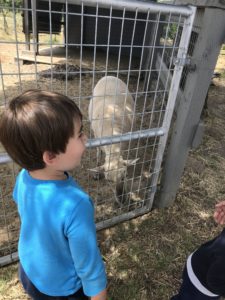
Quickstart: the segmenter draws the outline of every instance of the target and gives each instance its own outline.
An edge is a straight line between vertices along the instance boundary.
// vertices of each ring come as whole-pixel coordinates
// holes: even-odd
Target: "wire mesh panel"
[[[0,46],[1,54],[0,70],[1,78],[1,111],[11,98],[26,90],[34,88],[50,90],[67,95],[77,103],[83,114],[84,129],[89,137],[86,153],[79,168],[75,170],[73,175],[79,183],[91,196],[95,204],[97,228],[102,228],[147,212],[151,209],[158,183],[162,160],[183,67],[182,61],[186,56],[194,15],[194,8],[132,1],[101,1],[101,4],[95,1],[26,1],[22,4],[12,1],[9,6],[0,8],[2,21]],[[20,167],[13,165],[1,147],[0,166],[1,175],[0,194],[0,246],[1,264],[14,259],[12,255],[16,250],[16,245],[18,238],[19,219],[16,213],[16,208],[11,198],[14,181]],[[101,100],[100,110],[102,114],[94,113],[97,97]],[[96,93],[96,84],[103,78],[107,78],[100,89]],[[96,134],[96,125],[102,134]],[[128,111],[128,97],[131,105]],[[112,88],[111,81],[115,83]]]

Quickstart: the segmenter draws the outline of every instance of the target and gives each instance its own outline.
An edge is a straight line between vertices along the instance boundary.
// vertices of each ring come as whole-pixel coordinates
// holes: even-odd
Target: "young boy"
[[[183,281],[179,293],[171,298],[171,300],[213,300],[220,299],[221,296],[225,296],[225,228],[217,237],[210,241],[202,245],[194,252],[188,257],[186,265],[183,272]],[[221,225],[225,223],[225,200],[216,205],[214,216],[215,221]]]
[[[0,140],[6,150],[13,160],[23,168],[17,178],[13,194],[14,199],[17,204],[21,222],[20,236],[18,248],[20,261],[20,278],[26,292],[35,300],[65,299],[72,300],[79,299],[106,300],[106,279],[105,268],[97,245],[93,203],[87,195],[67,172],[77,167],[85,150],[86,137],[82,130],[82,115],[75,103],[67,97],[57,93],[35,90],[29,90],[12,100],[0,119]]]

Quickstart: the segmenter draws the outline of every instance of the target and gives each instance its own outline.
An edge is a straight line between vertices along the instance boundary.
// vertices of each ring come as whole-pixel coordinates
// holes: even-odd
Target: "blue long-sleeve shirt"
[[[23,169],[19,174],[17,178],[13,194],[13,198],[17,204],[21,222],[19,244],[18,248],[20,261],[27,275],[34,285],[43,293],[52,296],[66,296],[72,294],[82,287],[87,296],[94,296],[106,288],[106,279],[105,268],[97,244],[95,223],[94,222],[94,209],[93,204],[89,197],[78,185],[73,178],[68,176],[66,180],[38,180],[31,177],[27,171]]]

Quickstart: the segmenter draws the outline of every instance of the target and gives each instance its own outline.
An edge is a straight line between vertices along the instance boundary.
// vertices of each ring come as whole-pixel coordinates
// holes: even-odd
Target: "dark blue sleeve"
[[[225,296],[225,257],[220,257],[215,260],[215,261],[210,267],[207,274],[207,281],[210,291],[216,294],[221,296]]]

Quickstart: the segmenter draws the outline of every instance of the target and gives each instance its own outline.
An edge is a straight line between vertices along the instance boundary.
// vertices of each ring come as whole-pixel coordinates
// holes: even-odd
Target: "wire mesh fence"
[[[35,88],[55,91],[67,95],[77,103],[84,116],[84,130],[88,136],[87,150],[81,165],[73,174],[77,181],[91,196],[95,204],[97,229],[103,228],[144,213],[150,210],[158,184],[162,159],[176,97],[176,90],[179,85],[183,66],[176,62],[177,58],[186,56],[194,12],[189,7],[171,6],[131,1],[122,2],[116,1],[102,1],[101,6],[94,1],[38,1],[24,1],[22,6],[17,6],[13,0],[9,7],[1,7],[2,16],[0,46],[1,52],[0,73],[1,81],[0,102],[2,111],[10,99],[23,91]],[[17,248],[19,221],[11,196],[15,177],[19,170],[9,159],[1,146],[0,165],[1,178],[0,189],[0,256],[3,257],[1,264],[14,259],[12,255]],[[111,125],[111,134],[96,136],[92,130],[96,116],[88,116],[88,109],[97,82],[104,77],[117,79],[114,93],[107,92],[108,82],[100,92],[103,110],[107,109],[106,98],[123,99],[110,115]],[[130,129],[126,131],[126,115],[125,108],[129,92],[133,102],[133,108],[130,114]],[[110,163],[116,162],[116,168],[104,168],[103,177],[101,172],[94,172],[92,170],[105,164],[108,155]],[[125,174],[119,178],[120,170],[117,162],[122,158]],[[126,86],[125,91],[118,91],[118,79]],[[108,180],[111,172],[117,172],[117,177],[113,180]],[[100,121],[105,125],[108,117],[103,114]],[[112,131],[116,126],[120,128],[118,132]],[[136,162],[129,165],[129,161]]]

